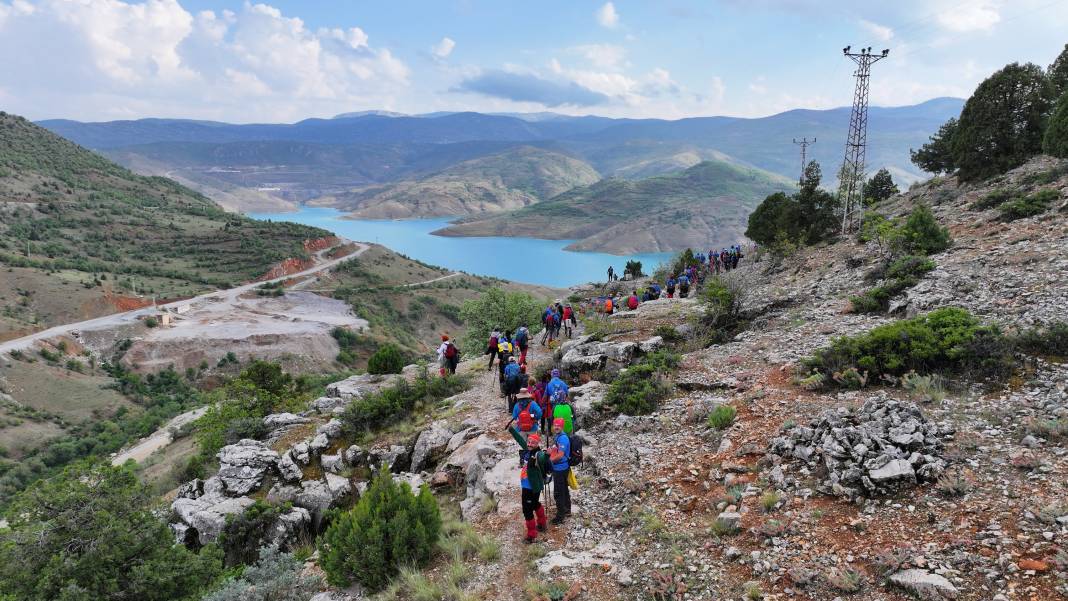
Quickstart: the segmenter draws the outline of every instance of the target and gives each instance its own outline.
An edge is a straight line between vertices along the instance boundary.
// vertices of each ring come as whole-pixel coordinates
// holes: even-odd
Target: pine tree
[[[1047,75],[1055,98],[1061,96],[1068,91],[1068,45],[1067,43],[1061,53],[1047,69]]]
[[[1061,96],[1048,123],[1043,142],[1043,151],[1047,154],[1062,158],[1068,158],[1068,92],[1064,92]]]
[[[900,192],[893,180],[891,175],[887,169],[883,168],[878,171],[864,186],[863,191],[863,195],[865,202],[873,204],[881,202]]]
[[[972,181],[1003,173],[1023,163],[1041,150],[1046,118],[1050,107],[1050,84],[1043,70],[1037,65],[1012,63],[992,75],[980,84],[963,109],[957,130],[953,137],[952,152],[961,180]]]

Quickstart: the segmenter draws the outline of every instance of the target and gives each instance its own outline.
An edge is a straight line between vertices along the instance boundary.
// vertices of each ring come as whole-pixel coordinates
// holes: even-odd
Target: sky
[[[35,119],[107,120],[164,117],[246,122],[287,122],[365,110],[386,110],[414,114],[439,111],[540,112],[668,119],[716,115],[758,117],[796,108],[819,109],[850,105],[853,92],[852,63],[841,54],[844,46],[890,49],[889,57],[872,67],[871,102],[896,107],[943,96],[967,97],[981,80],[1010,61],[1050,64],[1068,41],[1068,0],[904,0],[868,3],[808,0],[604,1],[410,0],[271,0],[265,3],[227,0],[0,0],[0,109]]]

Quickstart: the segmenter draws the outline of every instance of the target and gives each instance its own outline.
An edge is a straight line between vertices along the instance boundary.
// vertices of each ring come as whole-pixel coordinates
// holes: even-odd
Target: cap
[[[555,377],[559,377],[560,376],[560,372],[559,369],[553,369],[551,372],[551,376]]]
[[[540,436],[537,433],[531,434],[527,437],[527,443],[528,447],[536,447],[540,446],[541,442]]]
[[[553,427],[555,428],[559,428],[563,429],[565,426],[565,420],[562,418],[557,418],[553,420]]]
[[[443,341],[448,341],[450,336],[442,334],[441,339]]]

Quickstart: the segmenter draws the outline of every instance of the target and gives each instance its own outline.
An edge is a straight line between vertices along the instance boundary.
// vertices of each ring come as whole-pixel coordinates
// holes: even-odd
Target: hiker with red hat
[[[544,488],[547,475],[552,468],[548,454],[541,447],[541,439],[537,433],[531,433],[527,439],[527,450],[523,451],[524,455],[520,476],[521,482],[521,505],[526,528],[525,543],[532,543],[536,541],[538,531],[544,532],[547,528],[547,520],[544,507],[539,499]]]
[[[553,419],[552,428],[554,436],[552,445],[549,449],[549,456],[552,466],[554,500],[556,505],[556,513],[552,521],[556,524],[561,524],[571,514],[571,505],[569,483],[570,468],[569,459],[571,452],[571,441],[565,430],[565,421],[561,418]]]

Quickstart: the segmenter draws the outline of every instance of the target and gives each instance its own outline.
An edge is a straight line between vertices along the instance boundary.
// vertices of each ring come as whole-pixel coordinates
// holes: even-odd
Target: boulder
[[[270,414],[262,419],[264,424],[269,430],[274,430],[295,425],[310,423],[310,419],[291,413]]]
[[[580,415],[584,415],[590,411],[594,405],[602,401],[609,387],[600,381],[592,380],[584,385],[569,388],[569,396],[576,412]]]
[[[179,519],[187,527],[175,530],[186,537],[196,536],[196,540],[201,544],[208,544],[216,541],[226,523],[227,516],[243,513],[248,507],[254,504],[254,500],[248,497],[224,498],[202,497],[198,499],[178,498],[172,505],[172,509]]]
[[[329,440],[333,440],[339,438],[342,432],[342,423],[339,419],[335,418],[317,428],[317,435],[325,435]]]
[[[311,516],[307,509],[293,506],[290,510],[280,515],[276,520],[268,535],[268,544],[277,546],[282,549],[292,548],[293,544],[298,541],[311,524]]]
[[[326,485],[330,492],[335,503],[352,492],[352,486],[348,479],[342,476],[327,472],[325,474]]]
[[[399,445],[393,445],[387,448],[385,447],[378,447],[372,448],[369,452],[369,460],[373,468],[377,468],[384,463],[392,473],[397,473],[406,471],[410,464],[411,456],[406,447]]]
[[[361,374],[327,385],[325,394],[329,397],[341,399],[346,402],[363,397],[393,383],[400,376],[392,375],[385,375]]]
[[[323,480],[301,481],[301,488],[292,501],[294,505],[308,510],[311,516],[313,527],[318,529],[327,510],[331,508],[335,500],[334,494]]]
[[[286,484],[282,482],[276,482],[267,493],[266,499],[268,503],[274,504],[293,503],[302,490],[300,486],[296,485]]]
[[[366,465],[368,461],[368,453],[356,445],[352,445],[342,452],[342,456],[345,463],[349,466],[354,467],[364,465]]]
[[[292,449],[283,454],[278,464],[278,470],[282,479],[287,482],[295,482],[301,480],[303,476],[302,470],[293,457],[293,451]]]
[[[943,598],[952,599],[957,597],[958,591],[952,583],[942,576],[920,569],[907,569],[895,573],[889,576],[889,582],[907,591],[920,599],[930,600]]]
[[[407,483],[413,492],[413,493],[418,494],[420,489],[425,483],[423,478],[419,473],[403,472],[393,476],[393,479],[398,482],[402,482]]]
[[[178,498],[196,499],[200,497],[204,494],[204,482],[198,478],[181,485],[178,489],[176,496]]]
[[[304,441],[294,446],[289,452],[294,460],[300,465],[306,466],[310,464],[311,458],[311,453],[310,446],[308,441]]]
[[[343,459],[341,454],[325,454],[320,457],[320,463],[324,471],[329,473],[338,474],[345,466]]]
[[[338,408],[342,408],[347,405],[349,401],[339,397],[333,397],[327,396],[325,397],[321,397],[311,402],[310,406],[316,411],[321,414],[329,414]]]
[[[442,419],[434,422],[425,430],[419,434],[413,450],[409,471],[416,472],[432,467],[439,461],[449,445],[453,433]]]
[[[220,468],[217,476],[221,482],[226,493],[230,496],[244,496],[259,488],[268,470],[274,468],[280,460],[278,453],[272,450],[263,442],[244,438],[238,443],[223,447],[218,453]]]
[[[664,339],[660,336],[654,336],[639,343],[639,351],[643,354],[651,353],[659,350],[664,347]]]
[[[602,354],[588,355],[583,354],[579,349],[574,349],[563,355],[560,364],[560,368],[564,375],[569,377],[576,378],[583,373],[603,370],[607,364],[608,357]]]
[[[324,433],[318,433],[308,444],[309,451],[313,455],[319,455],[324,451],[330,447],[330,438]]]
[[[452,453],[469,440],[481,434],[481,429],[477,427],[467,427],[451,437],[445,451],[447,453]]]

